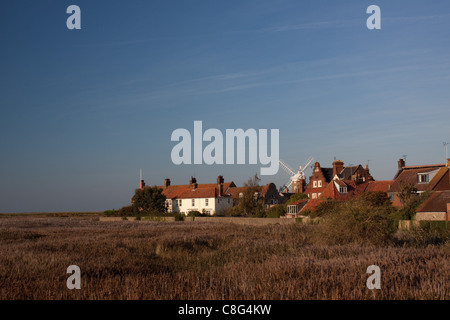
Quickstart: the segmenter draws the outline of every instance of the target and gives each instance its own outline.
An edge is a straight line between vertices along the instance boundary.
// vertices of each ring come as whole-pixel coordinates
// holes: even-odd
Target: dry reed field
[[[354,244],[331,246],[317,243],[312,235],[316,226],[297,224],[256,226],[209,222],[163,222],[131,221],[101,222],[91,217],[0,217],[0,299],[201,299],[270,299],[274,300],[327,299],[450,299],[450,249],[449,243],[421,248],[393,246],[361,246]],[[81,269],[81,290],[69,290],[66,286],[68,265],[78,265]],[[378,265],[381,269],[381,290],[369,290],[366,286],[368,265]]]

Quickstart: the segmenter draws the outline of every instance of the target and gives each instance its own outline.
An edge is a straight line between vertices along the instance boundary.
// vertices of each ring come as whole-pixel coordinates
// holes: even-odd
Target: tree
[[[162,193],[163,189],[153,186],[155,187],[145,187],[142,189],[136,189],[135,193],[132,199],[133,209],[135,213],[145,213],[160,214],[166,212],[166,203],[165,205],[166,197]]]
[[[264,217],[265,215],[264,202],[265,204],[264,198],[260,198],[260,188],[254,186],[252,187],[246,187],[242,195],[239,199],[238,204],[230,209],[229,214],[232,216],[245,216]]]
[[[291,196],[285,203],[288,204],[301,200],[305,200],[309,198],[308,197],[307,194],[301,193],[296,193],[292,195]]]
[[[367,192],[364,192],[360,197],[361,200],[369,205],[380,206],[386,206],[390,207],[391,203],[389,197],[385,192],[381,191],[371,191]]]
[[[419,194],[416,188],[411,184],[406,184],[401,187],[399,194],[399,198],[401,202],[403,207],[399,211],[400,217],[407,220],[411,219],[415,216],[416,210],[428,197],[431,193],[431,191],[427,191]]]
[[[408,206],[412,199],[416,197],[417,195],[417,188],[416,188],[411,184],[408,184],[401,186],[401,189],[398,195],[401,203],[402,203],[403,206]]]
[[[257,173],[255,173],[254,176],[249,178],[247,182],[243,185],[247,187],[252,187],[259,186],[261,179],[259,178]]]

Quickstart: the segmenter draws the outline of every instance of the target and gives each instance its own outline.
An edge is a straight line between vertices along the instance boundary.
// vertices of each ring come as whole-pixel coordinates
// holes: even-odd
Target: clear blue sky
[[[127,205],[138,183],[140,167],[148,185],[162,184],[164,178],[171,178],[173,184],[187,183],[191,175],[195,175],[199,183],[214,182],[219,173],[239,186],[258,170],[261,165],[174,166],[169,155],[175,143],[170,141],[171,132],[179,127],[193,131],[193,120],[202,120],[204,128],[251,128],[280,129],[280,157],[295,168],[312,156],[324,166],[330,166],[335,156],[346,164],[368,163],[376,180],[391,179],[395,173],[397,159],[407,154],[407,164],[444,163],[445,153],[442,142],[450,140],[450,1],[361,1],[251,1],[222,0],[150,1],[75,1],[3,1],[0,8],[0,212],[103,210]],[[68,30],[66,9],[71,3],[81,7],[82,30]],[[368,30],[366,9],[371,3],[381,7],[381,30]],[[262,183],[275,182],[278,187],[288,181],[289,176],[280,170],[277,176],[264,176]]]

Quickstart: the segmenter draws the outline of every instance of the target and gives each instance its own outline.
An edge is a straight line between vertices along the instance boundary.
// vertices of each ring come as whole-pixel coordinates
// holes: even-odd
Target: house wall
[[[233,205],[233,200],[230,196],[229,198],[215,198],[215,213],[216,213],[222,210],[225,210],[232,207]]]
[[[265,204],[271,206],[269,205],[281,204],[282,202],[282,198],[276,188],[275,184],[271,183],[270,183],[267,191],[265,195]]]
[[[418,212],[417,214],[416,212],[415,219],[417,221],[445,221],[446,219],[446,212]]]
[[[309,198],[312,199],[316,199],[319,197],[319,193],[323,193],[328,184],[326,180],[325,176],[324,176],[319,164],[316,162],[313,172],[308,185],[306,189],[306,193],[307,193]],[[315,192],[316,196],[314,197],[313,195]],[[319,183],[320,180],[320,185]],[[320,187],[318,186],[321,185]]]
[[[229,198],[185,198],[183,199],[172,200],[172,206],[169,207],[169,212],[178,212],[182,213],[186,215],[191,211],[197,211],[202,212],[204,209],[212,215],[219,209],[232,206],[232,202],[231,199],[228,201]],[[177,205],[179,200],[181,200],[181,206]],[[194,200],[194,207],[192,204],[192,200]],[[208,202],[208,204],[205,203]]]

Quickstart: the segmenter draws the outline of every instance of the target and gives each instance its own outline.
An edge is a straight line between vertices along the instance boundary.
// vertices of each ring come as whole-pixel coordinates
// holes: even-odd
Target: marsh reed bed
[[[450,299],[450,245],[448,241],[440,245],[410,246],[403,244],[364,245],[356,243],[333,245],[322,243],[315,230],[318,226],[301,224],[256,226],[209,222],[159,222],[129,221],[103,222],[91,217],[10,217],[0,217],[0,299],[187,299],[273,299],[277,300],[324,299]],[[69,290],[66,286],[67,275],[66,270],[69,265],[78,265],[81,269],[81,290]],[[381,269],[381,290],[369,290],[366,286],[368,265],[378,265]]]

